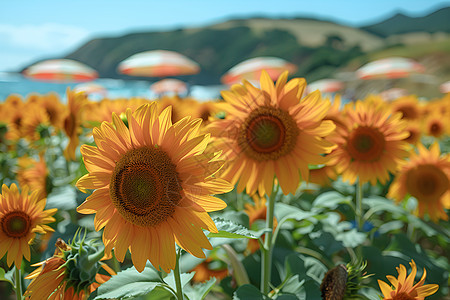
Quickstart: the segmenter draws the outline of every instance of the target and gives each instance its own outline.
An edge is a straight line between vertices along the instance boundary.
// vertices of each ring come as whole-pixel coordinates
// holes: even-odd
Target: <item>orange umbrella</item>
[[[233,67],[223,75],[221,79],[222,83],[230,85],[236,83],[238,83],[245,79],[249,81],[259,81],[262,70],[266,70],[271,78],[272,80],[276,80],[282,72],[287,71],[294,74],[297,70],[297,66],[283,59],[276,57],[257,57],[250,59],[246,60],[238,64]]]
[[[35,64],[29,67],[23,72],[24,76],[34,80],[58,82],[82,82],[94,80],[98,77],[98,73],[90,67],[78,61],[67,59],[54,59],[52,60],[46,60]]]
[[[313,91],[318,90],[323,93],[331,93],[336,92],[342,89],[343,89],[344,85],[342,81],[335,79],[322,79],[313,82],[307,85],[308,92],[312,92]]]
[[[373,61],[363,66],[359,69],[356,72],[357,77],[361,79],[389,79],[402,78],[407,77],[414,73],[421,73],[425,71],[425,69],[423,65],[413,60],[408,58],[398,57],[390,57],[392,58],[387,58]]]
[[[183,81],[176,79],[171,78],[167,78],[156,82],[151,85],[150,88],[153,92],[157,94],[161,94],[171,92],[179,94],[186,93],[187,91],[187,85]]]
[[[135,54],[119,63],[118,70],[120,73],[133,76],[160,77],[197,74],[200,70],[200,66],[195,62],[182,54],[176,52],[164,50],[154,50],[152,51],[147,51]]]

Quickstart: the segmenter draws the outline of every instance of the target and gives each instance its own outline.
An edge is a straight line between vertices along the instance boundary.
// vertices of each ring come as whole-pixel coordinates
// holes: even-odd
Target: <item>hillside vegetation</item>
[[[375,57],[382,57],[388,54],[413,57],[421,59],[425,58],[430,52],[419,54],[421,48],[408,46],[423,44],[425,48],[432,49],[434,44],[448,43],[450,35],[449,23],[442,21],[450,19],[450,7],[419,18],[413,18],[402,15],[397,15],[383,22],[360,28],[346,26],[327,21],[304,18],[280,19],[254,18],[228,21],[198,28],[188,28],[169,31],[137,32],[115,37],[93,39],[65,57],[83,62],[97,70],[101,77],[111,78],[136,79],[125,75],[118,74],[117,67],[121,61],[134,54],[142,51],[162,49],[176,51],[186,55],[200,64],[202,70],[199,74],[180,77],[191,84],[219,84],[221,76],[236,64],[246,59],[259,56],[274,56],[283,58],[297,65],[299,72],[291,75],[305,77],[309,81],[335,76],[340,70],[353,71],[364,63]],[[141,78],[154,81],[159,78]],[[444,56],[449,55],[443,51],[438,47]]]

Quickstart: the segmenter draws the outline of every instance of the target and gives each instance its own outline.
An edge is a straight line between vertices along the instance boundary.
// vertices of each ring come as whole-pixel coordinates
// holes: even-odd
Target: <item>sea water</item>
[[[0,102],[4,102],[8,95],[13,94],[17,94],[21,96],[25,99],[30,93],[46,94],[52,92],[59,94],[63,103],[67,100],[65,96],[67,88],[75,89],[79,83],[59,83],[36,81],[26,78],[20,74],[10,73],[0,73]],[[117,79],[99,78],[92,82],[100,85],[105,88],[106,94],[92,94],[88,97],[93,101],[100,100],[104,97],[111,99],[140,97],[139,98],[155,99],[159,96],[151,91],[150,87],[153,82],[140,80],[123,80]],[[191,97],[201,101],[216,100],[220,98],[220,91],[229,88],[226,86],[218,85],[212,86],[190,85],[188,94],[180,95],[182,97]]]

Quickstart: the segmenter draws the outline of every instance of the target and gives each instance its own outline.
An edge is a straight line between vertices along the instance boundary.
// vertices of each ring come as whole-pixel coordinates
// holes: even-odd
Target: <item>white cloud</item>
[[[59,52],[79,44],[89,36],[89,31],[83,28],[67,25],[52,23],[46,23],[39,25],[21,25],[17,26],[5,24],[0,24],[0,44],[11,49],[23,49],[32,50],[32,49],[49,51],[54,52]]]

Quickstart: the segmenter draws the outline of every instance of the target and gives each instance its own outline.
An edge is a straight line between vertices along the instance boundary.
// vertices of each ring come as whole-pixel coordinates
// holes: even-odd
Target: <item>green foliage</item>
[[[241,238],[254,239],[258,237],[248,229],[244,227],[229,220],[224,219],[220,218],[215,218],[214,221],[218,230],[218,233],[214,233],[210,232],[207,237],[230,238],[234,239],[237,238]]]

